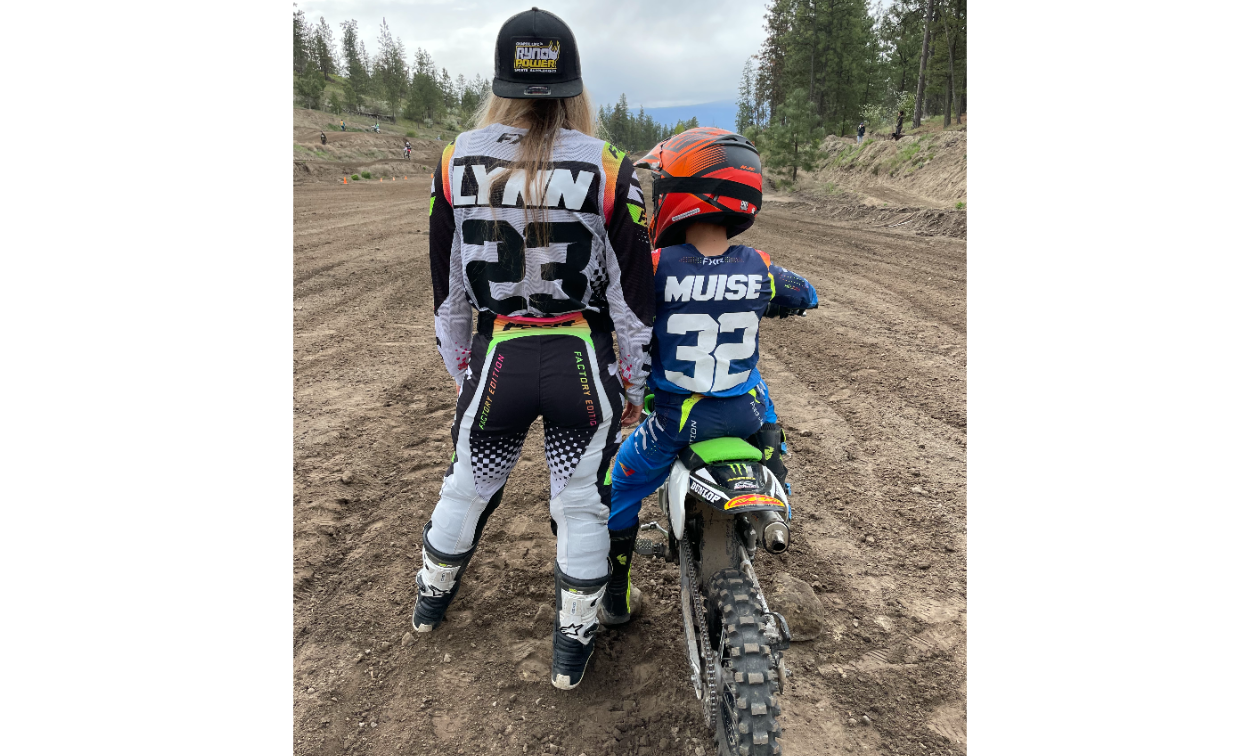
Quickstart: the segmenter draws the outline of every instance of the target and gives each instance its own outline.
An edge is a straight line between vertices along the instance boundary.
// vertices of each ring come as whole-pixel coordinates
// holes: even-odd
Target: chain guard
[[[694,623],[688,621],[686,604],[682,607],[684,614],[684,625],[694,624],[696,648],[689,648],[689,653],[696,654],[703,660],[702,680],[693,680],[693,684],[697,685],[697,695],[701,702],[706,725],[711,730],[715,730],[718,717],[720,672],[718,668],[717,658],[711,644],[703,598],[700,592],[690,539],[685,537],[678,541],[681,569],[687,584],[687,590],[691,595],[691,611]]]

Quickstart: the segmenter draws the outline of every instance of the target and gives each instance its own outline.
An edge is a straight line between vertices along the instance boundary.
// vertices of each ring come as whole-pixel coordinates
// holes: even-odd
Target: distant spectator
[[[864,122],[858,124],[857,131],[857,144],[861,144],[865,135],[866,127]]]
[[[902,135],[904,111],[899,111],[895,129],[893,136],[895,140],[899,140]]]
[[[346,126],[343,118],[340,122],[340,126],[342,131],[346,131]]]

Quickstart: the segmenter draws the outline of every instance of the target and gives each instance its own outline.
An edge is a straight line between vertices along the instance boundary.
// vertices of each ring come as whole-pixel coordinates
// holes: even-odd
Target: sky
[[[584,85],[597,104],[613,104],[624,91],[631,106],[664,107],[735,100],[744,62],[759,48],[764,36],[765,0],[719,0],[701,3],[684,0],[551,0],[536,7],[555,13],[573,29],[580,53]],[[494,42],[499,28],[509,16],[532,7],[526,3],[501,0],[313,0],[296,2],[313,26],[322,15],[340,39],[340,22],[355,18],[369,54],[374,54],[382,17],[388,22],[392,34],[402,40],[411,63],[418,45],[425,48],[452,77],[492,76]]]

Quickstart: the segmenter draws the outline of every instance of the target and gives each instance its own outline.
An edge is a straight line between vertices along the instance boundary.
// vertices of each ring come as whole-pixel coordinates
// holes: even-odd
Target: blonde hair
[[[595,136],[596,126],[588,93],[584,91],[578,96],[560,99],[521,99],[500,97],[489,91],[482,101],[476,114],[477,128],[498,124],[527,129],[526,133],[517,145],[516,167],[524,171],[524,185],[523,198],[526,211],[533,221],[539,220],[544,199],[545,165],[550,162],[554,144],[562,129],[576,130],[589,136]],[[494,184],[506,182],[511,172],[507,171],[496,178]]]

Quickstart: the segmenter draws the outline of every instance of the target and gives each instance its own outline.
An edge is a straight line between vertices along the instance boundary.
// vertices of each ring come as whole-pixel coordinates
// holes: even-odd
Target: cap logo
[[[555,39],[530,39],[516,38],[514,41],[515,49],[513,68],[514,73],[556,73],[561,49],[560,41]]]

